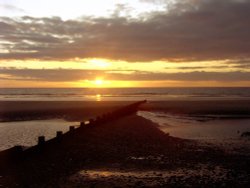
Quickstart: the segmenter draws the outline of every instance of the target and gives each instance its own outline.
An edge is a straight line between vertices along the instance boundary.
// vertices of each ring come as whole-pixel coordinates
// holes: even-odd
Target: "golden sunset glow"
[[[94,83],[95,83],[95,85],[99,86],[103,85],[104,81],[101,79],[96,79]]]
[[[0,173],[0,187],[131,187],[246,187],[250,185],[250,143],[250,73],[250,0],[72,0],[68,1],[56,0],[0,0]]]
[[[95,68],[106,68],[110,66],[110,62],[107,62],[110,60],[96,59],[91,59],[87,62],[90,62],[94,69]]]
[[[74,2],[62,2],[57,0],[51,1],[45,0],[39,3],[39,10],[33,0],[27,0],[21,3],[10,1],[8,5],[0,5],[0,23],[4,23],[0,30],[0,77],[1,87],[94,87],[98,88],[111,87],[199,87],[250,86],[250,59],[248,46],[244,43],[249,40],[248,35],[234,34],[235,30],[228,29],[227,36],[220,28],[215,23],[228,23],[227,14],[223,14],[218,19],[217,12],[230,10],[217,10],[217,5],[213,10],[203,0],[194,5],[194,1],[187,1],[182,5],[176,0],[172,1],[158,1],[154,3],[150,1],[128,0],[120,2],[112,0],[108,0],[104,3],[96,0],[88,1],[73,0]],[[209,20],[201,21],[195,11],[206,12],[215,11]],[[249,30],[249,24],[238,20],[232,28],[237,28],[241,32]],[[230,14],[237,16],[238,12],[233,13],[233,8],[236,4],[243,7],[245,3],[234,0],[227,3],[231,9]],[[210,37],[206,36],[226,36],[223,38]],[[189,19],[189,15],[194,15],[194,19]],[[70,6],[73,11],[66,11]],[[249,13],[242,11],[243,16]],[[187,7],[183,12],[182,6]],[[46,7],[50,3],[50,10]],[[204,36],[204,29],[208,32]],[[176,9],[180,11],[171,11]]]

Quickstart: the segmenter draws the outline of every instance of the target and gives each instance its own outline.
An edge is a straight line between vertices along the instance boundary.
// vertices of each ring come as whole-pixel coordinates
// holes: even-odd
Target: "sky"
[[[249,22],[250,14],[250,0],[93,0],[89,1],[79,0],[64,1],[60,0],[0,0],[0,87],[101,87],[246,87],[250,87],[250,26]]]

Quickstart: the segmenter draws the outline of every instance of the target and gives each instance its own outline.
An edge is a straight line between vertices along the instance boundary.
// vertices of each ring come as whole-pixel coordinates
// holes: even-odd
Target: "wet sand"
[[[215,114],[234,115],[238,115],[242,116],[246,115],[250,115],[250,100],[215,100],[197,100],[193,99],[195,100],[183,100],[155,101],[151,101],[141,107],[141,110],[156,111],[162,111],[177,114],[199,115]]]
[[[249,155],[245,155],[244,150],[240,153],[229,153],[222,149],[213,145],[208,145],[200,143],[196,141],[172,137],[158,129],[159,125],[136,115],[131,115],[94,127],[87,127],[78,132],[72,137],[68,137],[53,145],[24,156],[14,162],[7,159],[0,164],[0,186],[5,187],[62,187],[66,188],[73,187],[249,187],[250,183],[250,159]],[[21,117],[31,118],[41,118],[62,115],[72,119],[80,118],[85,119],[90,114],[96,114],[110,110],[129,103],[130,102],[109,102],[105,103],[93,102],[85,102],[81,103],[69,102],[47,102],[36,102],[27,106],[27,102],[19,102],[16,106],[14,102],[4,103],[5,107],[1,117],[7,119],[12,117],[16,120]],[[172,109],[180,109],[191,108],[190,105],[193,105],[193,110],[198,108],[201,104],[199,103],[193,104],[188,102],[186,103],[172,103]],[[242,106],[238,103],[237,111],[241,111],[248,110],[249,106],[243,101]],[[141,109],[152,109],[153,103],[149,103],[141,107]],[[168,102],[162,104],[156,103],[166,110]],[[227,112],[235,112],[235,109],[229,105]],[[210,103],[203,103],[203,105],[212,107]],[[45,113],[49,110],[50,113],[55,112],[49,115]],[[224,102],[223,105],[228,106],[228,102]],[[79,115],[74,113],[79,111]]]
[[[157,128],[157,124],[136,115],[132,115],[95,127],[87,127],[78,132],[74,136],[64,140],[57,144],[45,148],[30,155],[25,156],[11,164],[4,163],[7,167],[1,166],[0,171],[0,184],[5,187],[110,187],[187,187],[246,187],[250,185],[250,158],[243,153],[240,155],[229,154],[218,148],[212,146],[200,145],[198,142],[176,138],[169,136]]]
[[[131,104],[131,102],[125,102],[99,101],[101,102],[93,101],[0,101],[0,119],[3,121],[17,121],[30,120],[45,119],[49,119],[62,118],[71,121],[82,121],[110,111],[112,111],[126,105]]]
[[[63,118],[67,120],[74,121],[82,121],[91,117],[95,117],[105,112],[114,110],[122,106],[128,105],[132,101],[0,101],[0,121],[14,121],[31,120],[42,119]],[[161,111],[173,113],[178,114],[201,115],[206,114],[217,114],[245,116],[250,116],[250,100],[189,100],[185,101],[181,100],[170,100],[168,101],[150,101],[140,107],[139,110],[156,111]]]

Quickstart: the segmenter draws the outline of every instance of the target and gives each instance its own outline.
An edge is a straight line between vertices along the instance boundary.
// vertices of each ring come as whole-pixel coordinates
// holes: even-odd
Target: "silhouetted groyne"
[[[64,139],[70,140],[70,137],[74,137],[74,135],[79,134],[85,130],[86,129],[90,129],[97,126],[100,126],[105,123],[113,121],[125,116],[130,115],[137,112],[139,106],[142,104],[148,102],[146,100],[140,101],[134,103],[118,109],[112,112],[105,113],[100,116],[98,116],[94,119],[88,119],[90,120],[84,122],[80,122],[79,126],[71,126],[69,127],[69,131],[63,134],[62,130],[56,132],[56,137],[46,141],[46,140],[45,136],[39,136],[38,139],[38,144],[34,146],[24,149],[23,148],[25,147],[19,146],[15,146],[9,149],[0,152],[0,166],[4,166],[6,162],[7,161],[11,161],[10,162],[18,160],[24,158],[22,157],[27,157],[30,155],[34,155],[39,154],[40,151],[44,151],[45,148],[50,147],[56,147],[56,145],[60,144]]]
[[[250,138],[250,132],[243,132],[241,135],[241,137],[245,137]]]

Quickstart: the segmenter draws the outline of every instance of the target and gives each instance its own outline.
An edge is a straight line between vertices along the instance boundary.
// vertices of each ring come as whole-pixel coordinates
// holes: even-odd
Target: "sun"
[[[99,86],[103,85],[104,82],[103,79],[97,79],[94,81],[95,85]]]

